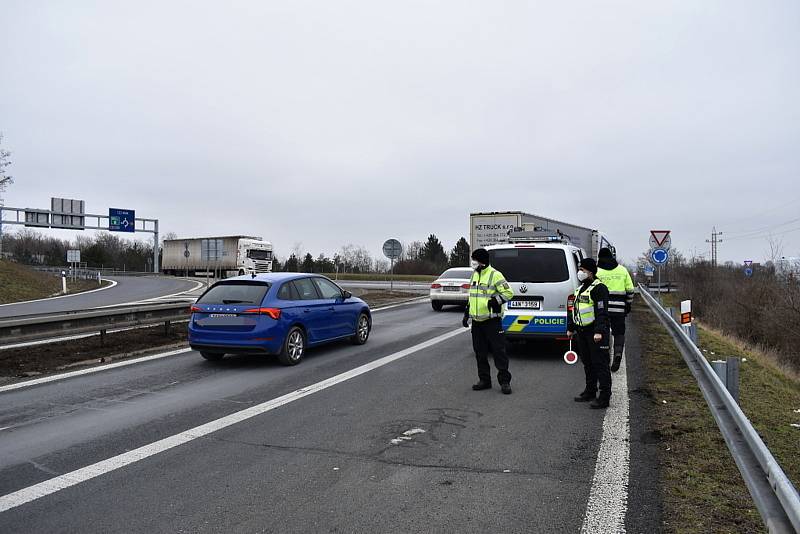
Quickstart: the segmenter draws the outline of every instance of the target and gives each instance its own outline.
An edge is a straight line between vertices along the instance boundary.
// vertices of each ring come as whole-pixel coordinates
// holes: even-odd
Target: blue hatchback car
[[[370,309],[365,302],[346,291],[324,276],[300,273],[270,273],[235,277],[214,283],[193,305],[189,329],[189,345],[207,360],[219,360],[226,354],[275,354],[284,365],[294,365],[299,363],[308,347],[336,340],[349,338],[354,344],[360,345],[366,343],[372,327]]]

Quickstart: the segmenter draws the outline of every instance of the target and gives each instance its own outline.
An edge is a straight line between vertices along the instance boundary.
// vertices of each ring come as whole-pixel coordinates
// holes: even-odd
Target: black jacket
[[[609,333],[610,321],[608,313],[608,306],[609,294],[607,286],[601,282],[591,290],[590,295],[594,303],[595,321],[589,328],[593,328],[594,332],[602,334],[604,337],[608,337]],[[567,330],[575,332],[578,328],[574,321],[572,313],[568,313]],[[581,285],[585,290],[592,282],[587,280]]]

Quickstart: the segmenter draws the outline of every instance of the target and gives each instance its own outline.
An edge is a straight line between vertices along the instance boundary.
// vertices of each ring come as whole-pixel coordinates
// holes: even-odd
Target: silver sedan
[[[437,311],[441,311],[444,305],[453,305],[466,306],[468,303],[470,282],[473,270],[465,267],[450,268],[443,273],[431,284],[430,291],[430,297],[433,310]]]

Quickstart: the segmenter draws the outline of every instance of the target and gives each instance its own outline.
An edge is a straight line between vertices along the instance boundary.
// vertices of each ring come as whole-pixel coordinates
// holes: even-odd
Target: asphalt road
[[[582,368],[562,363],[563,346],[534,344],[512,352],[513,395],[502,395],[498,388],[474,393],[470,387],[477,377],[467,330],[419,350],[405,350],[459,329],[461,311],[435,313],[425,301],[377,312],[370,342],[358,348],[345,343],[312,350],[298,367],[282,367],[271,357],[229,357],[214,364],[191,352],[12,391],[0,392],[0,509],[8,495],[59,476],[192,429],[186,442],[108,472],[94,467],[88,480],[0,512],[0,532],[579,532],[588,507],[605,415],[571,400],[582,388]],[[643,483],[624,521],[628,532],[657,532],[658,510],[653,483]],[[197,427],[250,409],[259,414],[204,435]],[[298,397],[261,413],[259,405],[284,395]],[[631,457],[646,463],[653,458],[638,452],[640,439],[630,439]],[[377,367],[342,381],[342,375],[368,363]],[[631,415],[639,414],[636,397],[631,397]],[[310,386],[335,377],[325,389]],[[618,511],[624,504],[611,502],[606,506]],[[378,367],[388,355],[398,359]]]
[[[4,318],[30,314],[49,313],[86,309],[103,306],[109,306],[157,298],[191,290],[197,286],[196,282],[180,278],[159,276],[121,276],[108,279],[117,282],[115,286],[97,291],[76,294],[67,296],[24,303],[4,305],[0,306],[0,318]]]

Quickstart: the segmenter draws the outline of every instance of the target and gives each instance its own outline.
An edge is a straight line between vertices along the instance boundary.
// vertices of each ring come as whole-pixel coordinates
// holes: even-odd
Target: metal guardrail
[[[640,283],[640,293],[649,306],[669,332],[700,387],[701,391],[751,494],[769,532],[773,533],[789,533],[800,532],[800,496],[753,426],[723,384],[707,360],[680,326]]]
[[[38,341],[57,337],[100,332],[102,341],[107,330],[164,323],[167,329],[172,322],[189,320],[191,303],[185,301],[110,307],[106,308],[49,314],[39,314],[19,316],[9,319],[0,320],[0,346],[29,341]]]
[[[79,278],[96,279],[99,272],[103,276],[158,276],[160,273],[121,270],[110,268],[99,268],[79,267],[73,270]],[[59,275],[64,272],[70,275],[73,271],[70,266],[59,267],[57,266],[37,266],[33,268],[38,271]]]

